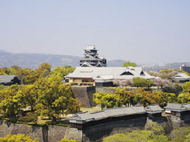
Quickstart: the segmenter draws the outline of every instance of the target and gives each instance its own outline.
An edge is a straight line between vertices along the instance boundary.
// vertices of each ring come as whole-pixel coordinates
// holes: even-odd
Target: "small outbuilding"
[[[184,73],[177,73],[176,75],[172,77],[172,81],[175,82],[183,83],[189,81],[190,80],[190,76],[189,76]]]
[[[162,111],[165,110],[161,108],[158,104],[153,104],[155,105],[147,105],[149,106],[145,107],[146,113],[147,111],[148,116],[150,119],[154,119],[158,117],[161,117],[162,115]]]
[[[3,84],[4,86],[8,86],[18,83],[16,84],[21,84],[21,82],[19,78],[17,76],[13,75],[0,75],[0,84]]]
[[[173,116],[179,119],[184,121],[185,122],[190,122],[190,104],[182,104],[168,103],[169,104],[165,107],[163,108],[165,108],[165,112],[168,114],[172,114],[170,115]]]

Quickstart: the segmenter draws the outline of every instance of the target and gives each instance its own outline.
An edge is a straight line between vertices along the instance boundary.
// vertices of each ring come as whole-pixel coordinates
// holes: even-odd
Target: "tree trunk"
[[[53,118],[51,123],[54,124],[58,123],[56,119],[56,117],[52,116],[52,118]]]
[[[31,106],[31,111],[34,112],[33,106]]]

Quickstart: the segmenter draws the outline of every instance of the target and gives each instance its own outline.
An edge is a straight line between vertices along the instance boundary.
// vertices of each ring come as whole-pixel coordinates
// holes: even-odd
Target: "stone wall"
[[[33,139],[37,137],[39,138],[40,142],[55,142],[59,141],[64,138],[76,139],[80,142],[84,141],[85,142],[95,142],[100,141],[105,137],[118,133],[133,132],[131,131],[139,129],[141,130],[145,129],[148,124],[152,122],[156,122],[162,126],[167,134],[168,134],[173,130],[183,126],[189,126],[190,124],[186,123],[182,120],[175,116],[159,117],[152,119],[149,118],[144,115],[140,116],[140,114],[138,117],[124,118],[113,118],[108,121],[104,119],[104,123],[95,121],[93,123],[89,125],[85,125],[82,130],[80,129],[68,127],[56,126],[51,125],[42,127],[33,126],[20,124],[11,123],[11,122],[3,120],[0,120],[0,137],[3,137],[9,134],[25,134]],[[190,118],[189,116],[184,116],[186,120]]]
[[[59,141],[65,137],[65,134],[67,127],[58,126],[50,125],[48,127],[48,142],[55,142]]]
[[[170,117],[169,116],[167,117],[161,117],[163,116],[159,117],[153,119],[147,118],[147,123],[146,121],[145,129],[147,129],[147,126],[150,124],[148,123],[155,122],[156,122],[163,127],[166,134],[168,134],[174,129],[173,124]]]
[[[91,107],[95,106],[95,103],[93,101],[93,95],[95,92],[95,86],[72,86],[73,91],[75,96],[79,101],[82,105],[84,107]]]
[[[137,117],[139,118],[135,118],[126,120],[117,120],[111,121],[104,123],[99,124],[84,128],[82,131],[83,131],[83,141],[87,142],[100,141],[105,137],[108,136],[118,133],[121,133],[130,132],[137,129],[144,129],[144,127],[146,123],[147,117]]]
[[[108,93],[114,94],[117,87],[96,87],[96,93],[101,93],[99,92]]]
[[[9,134],[24,134],[31,137],[32,139],[36,139],[34,138],[38,137],[40,142],[55,142],[59,141],[64,138],[66,129],[67,129],[66,127],[58,126],[50,126],[52,125],[42,127],[26,125],[22,124],[18,124],[12,123],[8,121],[0,120],[0,137],[4,137]]]
[[[24,125],[12,123],[8,121],[0,120],[0,137],[3,137],[9,134],[26,134],[26,135],[31,137],[33,139],[37,137],[39,138],[40,142],[47,142],[43,135],[43,129],[47,129],[44,127],[45,128],[41,127],[38,127],[34,126]]]
[[[82,130],[76,129],[78,128],[72,128],[68,127],[66,130],[65,137],[64,138],[74,139],[80,142],[82,142],[82,139],[83,135]]]

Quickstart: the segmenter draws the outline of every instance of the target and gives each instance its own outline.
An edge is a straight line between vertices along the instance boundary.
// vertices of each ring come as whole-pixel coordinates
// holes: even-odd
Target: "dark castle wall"
[[[119,119],[118,117],[118,120],[109,121],[102,123],[97,123],[97,124],[92,126],[86,127],[82,130],[83,134],[83,141],[87,142],[100,141],[105,137],[108,136],[118,133],[121,133],[130,132],[137,129],[143,130],[146,123],[147,117],[144,115],[142,115],[137,118],[127,119]]]

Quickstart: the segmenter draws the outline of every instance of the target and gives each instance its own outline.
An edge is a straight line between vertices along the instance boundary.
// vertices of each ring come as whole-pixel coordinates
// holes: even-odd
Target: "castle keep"
[[[87,48],[85,50],[85,57],[80,59],[80,66],[83,67],[106,67],[106,59],[102,57],[99,57],[97,52],[97,48],[96,50],[95,46],[87,46]]]

